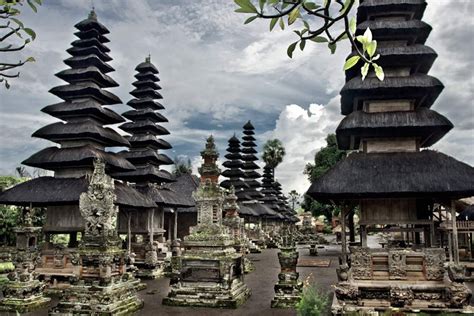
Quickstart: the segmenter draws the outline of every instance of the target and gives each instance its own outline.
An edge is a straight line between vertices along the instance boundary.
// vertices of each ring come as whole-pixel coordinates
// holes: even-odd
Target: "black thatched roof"
[[[83,32],[91,30],[95,30],[96,31],[100,34],[108,34],[109,30],[102,24],[97,20],[97,16],[94,10],[92,10],[89,14],[88,18],[77,23],[75,26],[77,29]]]
[[[84,68],[89,66],[93,66],[98,68],[102,73],[108,73],[114,71],[114,68],[103,61],[97,56],[93,54],[90,54],[86,55],[78,56],[74,56],[67,58],[64,62],[65,64],[73,68]]]
[[[125,121],[122,117],[113,111],[105,107],[101,106],[101,104],[94,100],[88,100],[86,101],[81,101],[72,103],[70,102],[63,102],[51,105],[44,107],[41,111],[59,119],[66,121],[71,118],[82,117],[91,117],[104,124],[112,124],[121,123]]]
[[[93,141],[101,143],[106,146],[130,146],[130,143],[122,136],[112,129],[107,127],[104,127],[91,120],[86,119],[81,121],[64,123],[60,122],[53,123],[43,127],[36,131],[32,136],[49,140],[55,142],[59,142],[67,140],[80,140],[89,139]]]
[[[146,72],[150,72],[154,74],[158,74],[159,72],[157,68],[148,60],[145,60],[147,61],[141,63],[136,66],[135,70],[141,73]]]
[[[401,46],[385,45],[379,44],[377,48],[377,53],[381,55],[377,62],[381,67],[386,68],[396,67],[409,68],[411,73],[418,73],[427,74],[431,67],[437,57],[437,53],[431,48],[422,44],[416,44],[408,46]],[[363,65],[363,61],[361,61],[353,67],[346,71],[346,81],[360,75],[360,69]],[[351,58],[357,54],[353,52],[346,58]]]
[[[179,194],[181,198],[187,201],[187,205],[194,206],[195,202],[191,194],[198,188],[199,184],[199,178],[194,175],[185,173],[175,178],[175,182],[165,184],[163,187],[171,190]],[[190,210],[179,208],[177,212],[189,212],[193,210]]]
[[[451,199],[467,197],[474,195],[474,168],[449,156],[435,151],[426,150],[421,152],[405,153],[353,153],[337,164],[313,183],[307,193],[312,197],[320,201],[350,199],[404,197],[419,197],[437,199],[447,198]]]
[[[129,161],[112,152],[106,152],[91,145],[86,145],[84,146],[59,148],[57,147],[48,147],[34,154],[21,163],[25,165],[50,170],[57,170],[69,168],[77,168],[92,167],[94,159],[101,159],[106,163],[106,167],[109,172],[117,172],[136,169]]]
[[[175,163],[166,155],[162,154],[158,154],[156,150],[150,149],[145,149],[143,150],[135,148],[129,151],[123,151],[119,153],[122,157],[134,164],[141,165],[148,163],[159,165],[170,165]]]
[[[341,113],[345,115],[349,114],[356,109],[361,110],[365,100],[398,100],[402,95],[404,99],[413,99],[415,102],[415,107],[431,107],[431,106],[444,88],[443,84],[437,79],[431,76],[423,74],[413,74],[407,77],[386,77],[382,82],[374,77],[369,77],[362,81],[361,77],[356,77],[350,80],[346,83],[341,91]]]
[[[82,82],[74,84],[64,85],[54,87],[48,91],[53,94],[66,101],[70,100],[79,99],[84,99],[91,98],[96,100],[102,104],[109,104],[109,105],[122,103],[121,101],[117,96],[113,94],[108,91],[102,89],[100,86],[93,82]]]
[[[164,109],[164,106],[160,103],[156,101],[151,98],[143,98],[141,99],[133,99],[128,102],[127,101],[127,105],[136,109],[145,109],[160,110]]]
[[[153,110],[148,108],[149,109],[132,110],[122,113],[123,116],[128,119],[132,120],[136,120],[140,118],[145,118],[152,121],[156,123],[168,122],[168,119],[166,118],[161,114]]]
[[[162,139],[158,139],[156,136],[148,134],[146,135],[141,134],[137,135],[134,135],[128,138],[129,141],[132,147],[137,148],[149,147],[153,149],[171,149],[172,147],[168,142]]]
[[[387,14],[387,12],[395,12],[399,15],[404,12],[408,17],[412,17],[419,20],[422,18],[426,5],[425,0],[361,0],[357,12],[357,23],[361,23],[367,20],[369,15],[372,16],[382,16]]]
[[[341,150],[358,149],[361,138],[385,138],[394,136],[399,137],[415,137],[419,138],[421,147],[428,147],[434,144],[445,135],[448,131],[452,129],[453,125],[447,118],[432,110],[425,108],[419,108],[415,111],[384,112],[372,113],[367,113],[363,111],[359,111],[353,112],[344,118],[339,125],[336,131],[338,145]]]
[[[57,77],[67,82],[73,82],[85,80],[89,80],[95,83],[102,88],[113,87],[117,87],[120,85],[109,76],[101,72],[100,69],[94,66],[90,66],[83,68],[72,68],[61,71],[56,74]]]
[[[432,29],[430,25],[422,21],[418,20],[391,21],[383,20],[371,20],[369,21],[365,21],[357,25],[356,36],[363,34],[367,28],[370,28],[374,37],[380,40],[408,40],[409,45],[412,44],[424,44]]]
[[[89,182],[85,177],[75,178],[67,178],[39,177],[19,184],[12,188],[0,193],[0,203],[12,205],[28,205],[31,203],[35,206],[46,206],[63,205],[78,204],[81,193],[86,192]],[[154,202],[133,188],[117,181],[115,183],[116,204],[121,206],[130,207],[141,207],[148,208],[157,206]]]
[[[192,202],[184,195],[168,188],[162,188],[146,186],[147,187],[137,187],[137,190],[141,193],[145,195],[152,200],[157,204],[161,206],[167,207],[171,207],[186,208],[194,206],[194,201]]]
[[[112,174],[114,178],[136,183],[147,182],[157,183],[172,182],[174,181],[174,177],[168,172],[164,170],[160,170],[158,166],[155,166],[151,164],[141,166],[136,164],[136,170],[121,172],[117,172]]]

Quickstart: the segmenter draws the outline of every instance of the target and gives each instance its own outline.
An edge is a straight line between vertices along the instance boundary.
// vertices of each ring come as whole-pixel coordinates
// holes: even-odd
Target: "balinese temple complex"
[[[464,272],[459,260],[454,200],[474,195],[474,168],[440,152],[427,149],[441,139],[454,126],[448,119],[431,108],[443,89],[443,83],[428,74],[437,54],[425,43],[432,28],[421,20],[426,6],[424,0],[408,1],[402,0],[380,1],[361,1],[357,14],[357,35],[361,35],[369,26],[378,45],[379,63],[384,69],[386,79],[379,81],[372,72],[363,81],[359,71],[361,64],[346,72],[346,83],[341,92],[341,113],[345,116],[336,131],[339,149],[354,151],[311,185],[308,194],[318,201],[336,203],[342,207],[342,256],[332,309],[333,313],[360,312],[373,309],[383,311],[394,308],[400,311],[442,312],[447,313],[468,312],[471,293],[463,282]],[[439,247],[433,227],[433,207],[435,203],[443,205],[450,211],[453,224],[452,239],[449,255],[453,260],[445,267],[445,250]],[[369,231],[392,233],[416,232],[414,240],[402,240],[385,248],[371,249],[366,242]],[[346,250],[345,222],[347,213],[356,206],[360,209],[361,243]]]

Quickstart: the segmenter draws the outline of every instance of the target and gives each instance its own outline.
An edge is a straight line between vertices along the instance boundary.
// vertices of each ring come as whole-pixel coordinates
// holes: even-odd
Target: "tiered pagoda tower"
[[[257,200],[263,195],[258,191],[261,185],[258,180],[261,176],[257,171],[260,167],[254,162],[258,160],[256,148],[257,146],[255,142],[256,141],[255,136],[254,127],[249,120],[243,127],[243,133],[245,135],[241,138],[243,139],[241,152],[243,164],[242,169],[244,173],[242,178],[248,187],[244,189],[245,194],[248,200]]]
[[[137,276],[144,278],[157,278],[163,273],[165,252],[160,252],[163,246],[164,222],[164,213],[163,206],[174,207],[184,206],[174,191],[160,187],[164,183],[168,183],[173,181],[172,175],[166,171],[160,170],[160,166],[173,164],[172,160],[166,155],[159,153],[159,150],[171,149],[171,144],[157,137],[169,134],[168,130],[159,124],[169,121],[157,111],[165,108],[157,100],[163,98],[157,90],[162,88],[156,83],[159,81],[157,68],[151,62],[150,55],[134,69],[138,72],[135,76],[137,80],[132,84],[136,87],[130,94],[135,97],[127,103],[133,108],[122,115],[130,120],[119,127],[132,135],[128,138],[131,144],[131,150],[118,153],[135,166],[137,170],[115,173],[114,177],[130,182],[135,184],[136,189],[154,201],[159,207],[145,210],[129,209],[119,215],[119,232],[124,233],[130,233],[128,244],[128,251],[135,254],[135,264],[138,269]],[[142,235],[143,242],[139,242],[135,236]]]
[[[263,177],[262,182],[262,188],[261,192],[264,196],[260,199],[263,203],[267,205],[276,211],[278,211],[279,207],[277,201],[278,203],[277,191],[276,191],[274,186],[273,185],[273,170],[270,166],[265,166],[264,169]]]
[[[48,280],[56,279],[59,283],[64,281],[73,288],[82,292],[86,300],[93,300],[95,295],[108,295],[108,303],[100,306],[101,312],[132,311],[138,309],[141,305],[133,290],[135,284],[130,280],[121,279],[125,270],[123,251],[117,247],[115,238],[111,244],[105,238],[91,242],[102,251],[95,252],[93,261],[88,261],[89,256],[78,249],[77,232],[83,233],[82,246],[85,242],[85,232],[89,220],[96,220],[94,213],[90,218],[85,218],[79,204],[80,196],[88,190],[95,171],[94,163],[100,166],[101,173],[108,183],[108,188],[116,206],[141,208],[156,207],[155,203],[129,186],[117,181],[112,181],[107,174],[136,169],[132,164],[115,153],[106,151],[107,147],[128,147],[131,143],[106,125],[124,122],[123,118],[105,106],[121,103],[120,99],[104,88],[115,87],[119,85],[107,74],[115,70],[106,63],[112,60],[108,54],[109,50],[104,44],[109,42],[105,35],[109,33],[108,29],[98,21],[96,14],[93,9],[87,18],[74,26],[79,30],[75,34],[78,38],[67,51],[72,56],[64,61],[70,68],[55,75],[68,83],[54,88],[49,91],[65,101],[45,107],[42,111],[64,121],[48,125],[35,132],[33,136],[54,142],[59,145],[42,150],[24,161],[25,165],[54,171],[54,177],[40,177],[23,183],[0,194],[0,203],[38,207],[46,207],[46,223],[43,228],[46,235],[46,242],[41,251],[41,258],[34,272]],[[49,236],[55,233],[70,233],[69,247],[65,249],[57,248],[49,242]],[[111,273],[97,273],[102,268],[106,270],[111,267],[113,276],[117,280],[112,287],[110,281]],[[84,312],[98,313],[97,307],[89,304]],[[100,282],[100,289],[90,292],[91,284]],[[79,280],[86,282],[81,285],[71,283]],[[110,260],[109,255],[113,256],[113,264]],[[74,296],[65,296],[65,300]],[[98,198],[101,193],[97,190]],[[106,220],[113,220],[113,216]]]
[[[243,165],[240,144],[239,139],[235,135],[228,140],[227,154],[224,156],[227,160],[223,163],[223,167],[228,168],[222,172],[222,176],[226,177],[227,179],[221,182],[221,186],[226,189],[230,189],[231,186],[233,186],[235,190],[235,194],[239,199],[241,201],[246,199],[245,190],[248,186],[242,179],[246,174],[242,171]]]
[[[441,311],[449,313],[469,310],[470,292],[463,283],[458,263],[456,216],[452,201],[474,195],[474,168],[439,152],[426,149],[442,138],[453,126],[449,120],[431,108],[443,88],[442,82],[428,74],[437,54],[424,44],[432,28],[421,20],[426,6],[425,0],[396,0],[382,1],[366,0],[361,2],[358,10],[356,35],[361,35],[369,27],[378,44],[377,53],[381,54],[377,63],[384,68],[385,80],[379,81],[372,72],[363,81],[359,71],[361,64],[346,72],[346,83],[341,92],[341,113],[346,116],[336,130],[339,149],[355,151],[312,184],[307,193],[320,202],[332,201],[343,206],[341,216],[343,255],[338,275],[340,281],[335,290],[334,313],[343,313],[348,307],[351,311],[369,309],[385,310],[394,307],[402,311]],[[453,224],[452,255],[454,262],[448,267],[449,279],[445,270],[445,250],[435,246],[432,211],[434,203],[439,203],[451,208],[451,216]],[[367,249],[367,230],[380,231],[375,225],[387,225],[387,232],[417,233],[420,237],[414,238],[416,251],[409,249],[410,241],[406,239],[391,247],[383,249]],[[345,219],[349,209],[357,206],[360,210],[361,247],[351,247],[350,268],[346,256]]]

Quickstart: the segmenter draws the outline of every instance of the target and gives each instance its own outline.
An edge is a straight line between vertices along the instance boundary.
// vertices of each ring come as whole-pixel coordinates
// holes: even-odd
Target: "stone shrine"
[[[71,286],[64,291],[57,306],[50,311],[49,315],[70,315],[74,314],[99,315],[124,315],[132,313],[142,307],[143,303],[136,295],[136,288],[139,282],[130,272],[126,272],[125,265],[125,252],[121,247],[121,241],[117,233],[116,223],[118,212],[118,207],[114,205],[115,196],[113,179],[105,173],[105,164],[97,159],[94,164],[94,171],[87,192],[80,194],[79,209],[86,223],[83,237],[78,249],[78,262],[81,267],[79,276],[71,281]]]
[[[234,239],[226,226],[222,225],[222,214],[224,198],[224,193],[218,184],[219,170],[216,163],[218,155],[213,138],[211,135],[207,140],[205,151],[200,152],[205,162],[199,170],[201,177],[200,185],[193,195],[198,213],[198,225],[193,227],[190,235],[185,237],[183,243],[184,251],[182,255],[176,258],[174,265],[180,273],[171,280],[170,292],[167,297],[163,299],[163,304],[168,305],[218,307],[235,308],[242,304],[250,296],[250,291],[243,281],[244,277],[244,267],[242,254],[234,249]]]

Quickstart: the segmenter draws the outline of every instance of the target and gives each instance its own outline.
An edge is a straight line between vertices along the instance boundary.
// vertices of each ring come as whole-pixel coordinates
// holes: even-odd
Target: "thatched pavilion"
[[[435,246],[433,223],[433,203],[440,203],[451,209],[452,219],[456,219],[453,200],[474,195],[474,168],[440,152],[426,149],[444,136],[452,127],[452,122],[431,108],[443,88],[442,82],[427,74],[436,57],[436,53],[424,44],[432,28],[421,20],[426,6],[425,0],[390,0],[386,1],[366,0],[361,2],[358,10],[356,35],[361,35],[369,27],[378,43],[379,63],[385,70],[385,80],[379,81],[372,72],[363,81],[359,71],[361,64],[346,72],[346,83],[341,92],[341,113],[346,116],[336,130],[339,149],[355,150],[311,185],[308,194],[317,200],[342,204],[342,263],[338,272],[339,282],[335,289],[334,313],[369,309],[384,310],[394,307],[404,311],[417,310],[428,311],[467,311],[471,293],[463,283],[462,270],[458,265],[457,233],[454,227],[452,254],[455,262],[445,271],[445,250]],[[406,236],[414,232],[414,239],[402,240],[383,249],[367,248],[367,231],[402,232]],[[345,229],[348,210],[357,206],[360,210],[361,245],[351,248],[347,258]]]

